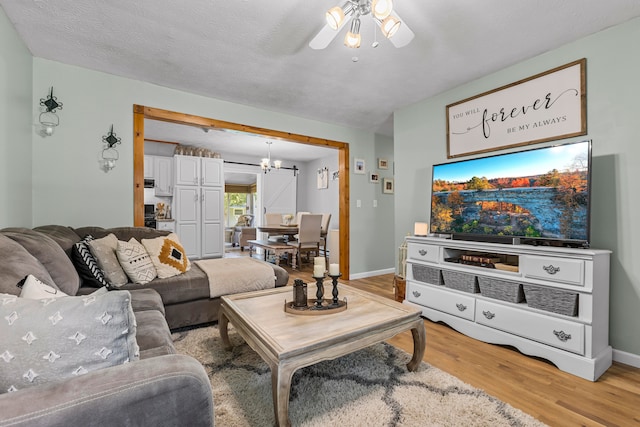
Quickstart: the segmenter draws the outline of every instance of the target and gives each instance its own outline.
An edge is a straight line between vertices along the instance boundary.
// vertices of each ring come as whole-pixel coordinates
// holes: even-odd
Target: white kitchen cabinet
[[[156,156],[148,155],[144,155],[144,179],[154,179],[154,157]]]
[[[224,253],[224,186],[223,163],[222,159],[193,157],[189,156],[175,156],[175,196],[173,213],[176,224],[176,231],[185,249],[189,258],[209,258],[222,257]]]
[[[554,363],[559,369],[592,381],[597,380],[612,364],[612,349],[609,343],[609,265],[610,251],[593,249],[501,244],[455,240],[431,237],[407,237],[407,282],[405,303],[420,308],[423,315],[433,321],[442,321],[462,333],[485,342],[514,346],[525,354],[544,358]]]
[[[154,156],[154,165],[155,195],[158,196],[173,196],[173,177],[174,161],[172,157]]]

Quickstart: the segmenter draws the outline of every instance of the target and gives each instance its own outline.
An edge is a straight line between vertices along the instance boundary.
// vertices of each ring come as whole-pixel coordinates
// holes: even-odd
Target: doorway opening
[[[349,144],[344,142],[330,140],[303,135],[256,127],[177,112],[138,105],[133,106],[134,137],[134,226],[144,226],[144,119],[150,119],[206,128],[242,132],[303,144],[321,146],[338,150],[339,198],[339,257],[340,267],[345,279],[349,280],[349,235],[350,231],[349,216]]]

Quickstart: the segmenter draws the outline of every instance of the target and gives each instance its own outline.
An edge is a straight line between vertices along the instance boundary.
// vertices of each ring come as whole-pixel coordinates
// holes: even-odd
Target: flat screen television
[[[432,181],[430,231],[435,234],[445,234],[457,239],[506,243],[515,242],[533,244],[560,246],[589,247],[589,237],[591,141],[587,140],[509,153],[433,165]]]

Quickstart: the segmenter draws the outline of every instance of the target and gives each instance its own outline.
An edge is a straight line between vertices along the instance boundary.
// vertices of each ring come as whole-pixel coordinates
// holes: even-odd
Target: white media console
[[[423,316],[433,321],[442,321],[464,334],[484,342],[514,346],[524,354],[545,358],[564,371],[595,382],[612,364],[612,349],[609,343],[609,265],[610,251],[576,248],[500,244],[446,239],[434,237],[407,237],[407,273],[405,303],[421,308]]]

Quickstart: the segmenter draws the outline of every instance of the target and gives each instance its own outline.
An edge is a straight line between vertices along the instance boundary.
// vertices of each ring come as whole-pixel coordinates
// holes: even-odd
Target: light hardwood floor
[[[463,381],[476,387],[552,426],[640,426],[640,369],[614,362],[613,366],[596,382],[591,382],[558,370],[554,365],[541,359],[526,356],[511,347],[484,343],[468,337],[441,323],[435,323],[425,319],[427,342],[424,361],[459,378]],[[357,288],[393,299],[393,273],[362,279],[341,281]],[[281,264],[290,274],[290,285],[296,277],[308,283],[312,281],[312,264],[304,264],[299,272]],[[396,336],[388,342],[411,354],[413,342],[410,331]],[[228,256],[248,256],[248,251],[231,251]]]

